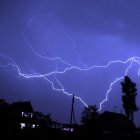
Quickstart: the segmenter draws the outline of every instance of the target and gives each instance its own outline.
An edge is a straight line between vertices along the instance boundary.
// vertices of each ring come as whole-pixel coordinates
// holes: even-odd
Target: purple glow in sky
[[[129,0],[62,0],[0,0],[0,82],[0,98],[3,98],[10,102],[21,100],[28,100],[32,102],[34,109],[47,113],[51,113],[54,120],[68,123],[70,118],[71,96],[67,96],[66,94],[74,94],[75,96],[81,98],[75,101],[76,119],[79,123],[81,111],[85,105],[83,101],[88,105],[95,104],[99,107],[101,102],[106,98],[106,94],[109,90],[108,101],[102,105],[102,111],[106,110],[120,112],[122,108],[121,95],[122,95],[121,88],[120,79],[127,73],[137,85],[138,91],[138,106],[140,106],[139,102],[140,98],[139,93],[140,89],[138,72],[140,67],[139,58],[132,58],[135,57],[140,57],[140,43],[139,39],[140,35],[140,16],[139,18],[140,11],[139,7],[140,3],[138,0],[133,1]],[[135,120],[139,126],[140,123],[139,111],[135,115]],[[110,60],[118,63],[111,63],[108,68],[104,68],[109,64]],[[111,83],[115,80],[119,81],[115,83]],[[104,67],[93,67],[95,66],[106,66]],[[119,64],[118,60],[122,60]]]

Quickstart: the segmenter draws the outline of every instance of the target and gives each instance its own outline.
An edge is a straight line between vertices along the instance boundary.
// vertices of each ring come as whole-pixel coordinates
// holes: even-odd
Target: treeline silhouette
[[[76,124],[71,124],[73,125],[60,123],[53,121],[50,114],[44,115],[43,113],[39,112],[35,112],[32,107],[30,102],[17,102],[10,104],[9,104],[4,100],[0,99],[0,130],[1,134],[3,134],[7,136],[31,136],[54,137],[58,136],[63,137],[73,137],[77,136],[79,137],[87,135],[87,136],[96,135],[132,135],[136,134],[136,129],[135,125],[132,120],[129,120],[127,116],[124,115],[119,113],[111,112],[106,111],[102,113],[100,113],[96,110],[98,110],[96,106],[90,106],[85,108],[82,112],[81,119],[81,123],[80,125]]]
[[[10,104],[5,101],[4,99],[0,99],[0,129],[1,135],[8,136],[16,136],[21,138],[22,137],[28,138],[30,135],[32,139],[33,138],[39,137],[46,138],[60,138],[71,139],[77,137],[81,138],[84,136],[140,136],[140,129],[136,127],[133,121],[134,119],[134,112],[139,110],[135,102],[135,98],[137,94],[136,84],[133,82],[131,80],[128,76],[125,76],[123,82],[121,82],[123,95],[122,96],[122,102],[126,115],[122,114],[123,113],[118,113],[106,111],[102,113],[99,113],[96,105],[88,105],[90,106],[84,108],[81,114],[81,123],[79,124],[74,124],[76,123],[70,124],[66,124],[58,122],[52,120],[51,115],[52,114],[42,114],[44,113],[38,111],[34,111],[33,106],[32,108],[31,102],[26,101],[22,101],[16,102]],[[74,95],[73,98],[72,102],[74,105]],[[74,110],[74,106],[72,106],[73,112]]]

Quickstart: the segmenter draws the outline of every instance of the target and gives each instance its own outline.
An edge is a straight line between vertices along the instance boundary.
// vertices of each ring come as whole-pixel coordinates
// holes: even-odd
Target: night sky
[[[110,60],[114,61],[119,60],[125,61],[131,57],[140,57],[140,0],[55,0],[0,0],[0,98],[4,98],[9,103],[16,101],[31,101],[35,111],[41,111],[45,113],[51,113],[53,120],[57,120],[59,122],[69,123],[71,106],[71,97],[64,93],[73,94],[77,97],[80,97],[88,105],[97,105],[99,109],[101,101],[105,99],[107,91],[110,89],[110,83],[119,78],[125,75],[126,70],[130,65],[130,61],[127,63],[111,63],[108,68],[94,67],[92,66],[106,66]],[[121,96],[122,96],[120,80],[112,85],[112,90],[109,92],[108,101],[103,103],[101,112],[106,110],[110,111],[114,111],[119,113],[124,111],[122,107]],[[140,78],[137,73],[140,67],[140,64],[134,62],[131,66],[127,73],[137,85],[138,92],[137,101],[138,106],[140,107]],[[81,113],[81,111],[85,106],[79,99],[75,99],[75,111],[76,121],[79,122]],[[140,110],[135,115],[135,122],[140,126]]]

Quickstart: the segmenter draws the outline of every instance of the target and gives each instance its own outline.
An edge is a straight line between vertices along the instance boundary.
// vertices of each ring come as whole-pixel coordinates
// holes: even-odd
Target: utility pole
[[[75,125],[75,120],[74,107],[74,98],[75,98],[73,93],[72,100],[71,108],[70,121],[70,130],[71,132],[72,123],[74,123]],[[73,121],[74,122],[72,122],[72,121]]]

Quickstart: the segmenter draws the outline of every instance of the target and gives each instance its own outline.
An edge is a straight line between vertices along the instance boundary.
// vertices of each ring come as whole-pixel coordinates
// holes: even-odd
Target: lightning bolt
[[[64,32],[63,32],[66,37],[71,41],[73,49],[77,57],[77,61],[79,66],[86,67],[87,67],[87,65],[81,62],[81,55],[78,50],[76,43],[68,33]]]
[[[73,93],[68,93],[65,89],[61,82],[58,80],[57,75],[58,74],[63,74],[71,70],[88,71],[93,69],[102,68],[100,69],[105,69],[109,68],[112,64],[116,63],[121,64],[129,64],[124,73],[124,74],[120,77],[117,77],[114,81],[110,83],[109,89],[107,91],[105,95],[105,99],[101,101],[99,107],[98,111],[100,111],[102,110],[102,106],[108,99],[109,94],[112,90],[113,86],[118,82],[122,80],[124,77],[123,75],[128,75],[127,74],[128,72],[132,67],[133,63],[137,63],[140,67],[140,57],[131,57],[126,60],[127,61],[118,60],[114,61],[110,61],[105,65],[98,65],[92,66],[88,68],[81,68],[73,65],[63,60],[59,57],[50,58],[50,57],[43,56],[35,51],[31,45],[27,40],[25,40],[29,46],[32,50],[35,55],[43,59],[46,59],[50,61],[59,61],[67,66],[68,67],[61,71],[56,70],[48,73],[42,74],[33,72],[31,73],[23,73],[20,68],[11,58],[7,56],[2,53],[0,53],[0,57],[5,60],[8,61],[8,64],[0,64],[0,67],[8,68],[11,67],[15,70],[20,77],[23,77],[27,79],[34,78],[42,78],[51,84],[53,90],[60,92],[62,92],[67,95],[72,97]],[[59,87],[60,88],[56,88],[53,81],[48,78],[51,76],[53,76],[56,82],[58,83]],[[81,98],[82,97],[75,96],[76,99],[80,100],[83,104],[84,106],[88,107],[87,103],[84,102]],[[140,68],[138,71],[138,75],[140,76]]]
[[[25,33],[26,27],[33,22],[33,20],[39,16],[41,15],[37,15],[28,20],[28,21],[27,25],[24,30],[23,32],[24,40],[28,46],[32,51],[33,54],[38,57],[46,61],[56,62],[54,63],[57,64],[58,62],[64,65],[65,65],[66,68],[63,68],[63,70],[58,70],[57,68],[54,70],[50,72],[44,74],[33,72],[28,73],[24,73],[21,69],[16,63],[13,59],[8,56],[7,56],[1,52],[0,53],[0,59],[4,60],[6,62],[1,61],[0,67],[7,68],[11,68],[21,77],[28,79],[35,78],[39,78],[43,79],[47,82],[49,82],[53,90],[58,91],[56,92],[61,92],[68,96],[72,96],[73,94],[66,91],[60,80],[57,77],[57,75],[64,74],[71,70],[86,71],[100,69],[106,69],[110,67],[111,65],[116,64],[121,64],[128,65],[125,70],[121,77],[117,77],[110,83],[109,88],[106,92],[105,95],[105,99],[104,99],[100,102],[98,111],[101,111],[102,109],[103,104],[107,101],[108,101],[109,95],[110,94],[112,90],[114,85],[120,81],[123,80],[124,76],[128,74],[128,72],[132,67],[133,63],[139,64],[137,65],[140,66],[140,57],[131,57],[124,61],[122,60],[109,61],[107,64],[103,65],[94,65],[89,67],[83,68],[74,65],[64,60],[60,57],[52,57],[44,56],[36,51],[33,47],[32,45],[24,35]],[[72,38],[67,34],[65,33],[66,36],[72,41],[73,47],[78,57],[78,60],[81,66],[80,58],[80,55],[77,50],[76,45]],[[88,105],[81,97],[75,96],[75,98],[79,100],[84,106],[88,107]],[[53,80],[49,80],[51,76],[59,86],[60,87],[56,87],[55,84]],[[140,69],[139,67],[138,74],[140,77]],[[49,15],[44,15],[47,16]]]

